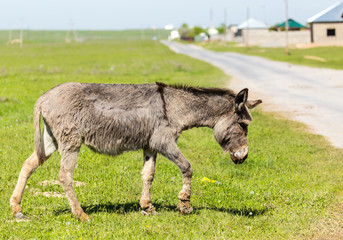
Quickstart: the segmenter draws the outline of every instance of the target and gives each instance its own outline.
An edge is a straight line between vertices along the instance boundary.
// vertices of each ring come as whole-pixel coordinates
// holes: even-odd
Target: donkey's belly
[[[102,141],[97,141],[96,139],[92,139],[90,142],[88,139],[85,139],[84,144],[93,150],[97,152],[106,154],[111,155],[118,155],[124,152],[137,150],[145,148],[148,146],[148,141],[144,142],[141,142],[134,139],[120,138],[115,138],[111,139],[106,139]]]

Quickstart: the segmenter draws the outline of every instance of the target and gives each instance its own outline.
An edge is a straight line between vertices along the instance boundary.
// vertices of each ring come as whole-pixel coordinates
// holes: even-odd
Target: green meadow
[[[142,216],[139,205],[142,188],[141,173],[143,162],[143,151],[130,152],[114,157],[97,154],[86,147],[82,147],[74,177],[81,184],[75,187],[76,194],[84,210],[91,218],[90,222],[81,222],[73,217],[61,187],[52,180],[58,180],[60,156],[57,152],[32,175],[28,182],[21,205],[27,220],[17,222],[12,216],[9,200],[15,186],[23,162],[33,152],[33,107],[36,100],[42,93],[63,82],[130,83],[153,83],[157,81],[168,83],[181,83],[210,87],[227,87],[230,80],[223,72],[206,63],[174,53],[157,41],[152,40],[153,35],[159,39],[168,35],[163,31],[138,31],[98,32],[77,32],[82,42],[64,42],[66,32],[28,32],[22,50],[18,44],[6,45],[8,32],[0,31],[0,196],[0,239],[305,239],[336,235],[343,215],[337,211],[343,203],[342,151],[331,147],[323,137],[308,133],[304,125],[283,119],[276,114],[265,113],[259,108],[252,112],[254,120],[249,128],[249,157],[242,165],[235,165],[215,141],[212,130],[205,128],[192,129],[184,132],[179,139],[179,147],[186,157],[192,164],[194,170],[191,202],[195,211],[188,215],[180,215],[177,210],[178,194],[182,187],[181,173],[175,164],[159,155],[157,161],[156,172],[152,188],[152,201],[158,212],[159,216]],[[204,176],[217,182],[202,182]]]
[[[306,65],[312,67],[328,68],[337,69],[343,69],[343,47],[341,46],[315,47],[309,48],[298,48],[291,46],[289,50],[289,55],[285,55],[285,48],[275,47],[277,48],[269,48],[253,46],[247,47],[243,46],[239,46],[232,42],[225,43],[219,42],[206,42],[204,43],[198,43],[203,47],[210,50],[215,51],[226,51],[239,53],[263,57],[267,58],[271,60],[287,62],[300,65]]]

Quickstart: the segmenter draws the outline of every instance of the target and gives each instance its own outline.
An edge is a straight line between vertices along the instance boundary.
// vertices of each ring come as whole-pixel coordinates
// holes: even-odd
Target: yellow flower
[[[206,182],[215,183],[216,181],[217,180],[213,180],[206,177],[205,177],[200,181],[202,182]]]

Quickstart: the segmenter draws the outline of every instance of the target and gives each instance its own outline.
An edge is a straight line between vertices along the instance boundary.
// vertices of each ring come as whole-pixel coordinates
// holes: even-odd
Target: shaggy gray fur
[[[253,108],[262,101],[247,101],[248,89],[243,89],[238,95],[227,89],[200,88],[178,85],[171,86],[161,83],[136,85],[110,84],[64,83],[44,93],[37,101],[35,107],[35,152],[24,165],[15,190],[11,199],[14,215],[21,211],[19,206],[26,181],[33,171],[46,160],[54,151],[58,150],[62,157],[60,173],[59,177],[75,216],[87,221],[88,216],[84,213],[77,200],[72,188],[72,177],[80,147],[83,143],[95,151],[111,155],[117,155],[125,151],[144,149],[145,164],[142,172],[143,190],[141,205],[144,210],[144,214],[153,212],[154,208],[150,200],[150,189],[155,169],[156,153],[160,153],[172,161],[180,168],[183,178],[183,188],[179,194],[180,202],[180,211],[186,213],[192,210],[190,206],[192,167],[177,147],[177,140],[183,130],[203,126],[212,128],[216,139],[225,152],[229,152],[234,163],[242,163],[248,155],[247,127],[252,119],[248,108]],[[41,135],[40,122],[41,116],[44,121],[44,131]]]

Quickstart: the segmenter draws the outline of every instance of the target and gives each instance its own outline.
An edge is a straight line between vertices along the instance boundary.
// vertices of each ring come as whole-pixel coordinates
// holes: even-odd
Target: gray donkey
[[[95,151],[111,155],[117,155],[125,151],[144,149],[144,164],[142,172],[143,190],[140,202],[142,213],[147,215],[155,213],[155,209],[151,202],[150,195],[150,190],[154,175],[157,152],[161,154],[176,164],[181,170],[183,181],[183,187],[178,196],[180,200],[179,209],[181,213],[188,213],[193,210],[190,204],[191,188],[192,166],[178,148],[177,141],[182,131],[195,127],[201,127],[205,126],[213,129],[215,138],[225,152],[229,153],[234,163],[242,164],[248,155],[248,148],[247,129],[252,119],[249,110],[262,102],[261,100],[248,101],[248,89],[243,89],[237,94],[225,89],[211,88],[201,88],[178,85],[167,85],[162,83],[134,85],[118,84],[104,84],[64,83],[46,92],[37,100],[34,110],[35,142],[35,151],[23,164],[18,181],[10,201],[14,216],[18,218],[24,218],[20,205],[23,193],[28,179],[38,166],[42,165],[57,149],[62,156],[59,176],[59,180],[65,192],[74,216],[84,221],[90,219],[80,206],[73,189],[73,174],[77,161],[80,148],[83,143]],[[40,122],[42,118],[44,122],[44,129],[41,135]]]

